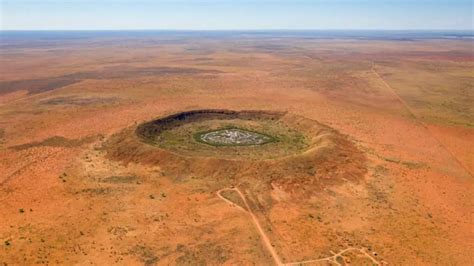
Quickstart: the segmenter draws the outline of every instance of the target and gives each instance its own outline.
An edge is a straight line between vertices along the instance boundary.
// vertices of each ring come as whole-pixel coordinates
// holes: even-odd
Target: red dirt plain
[[[331,39],[276,35],[203,36],[172,35],[114,36],[62,39],[3,40],[0,49],[0,264],[10,265],[25,264],[169,265],[209,264],[266,265],[275,263],[250,216],[217,196],[238,175],[207,178],[179,172],[170,165],[117,161],[108,154],[107,142],[123,130],[164,115],[198,109],[260,110],[285,112],[318,121],[345,135],[364,156],[364,175],[357,179],[342,179],[337,182],[302,182],[297,178],[286,182],[237,184],[282,262],[289,263],[326,258],[348,248],[362,249],[380,264],[409,265],[473,265],[474,240],[473,213],[474,133],[473,40],[445,40]],[[372,264],[370,259],[350,250],[339,263]],[[230,200],[239,204],[240,198],[229,193]]]

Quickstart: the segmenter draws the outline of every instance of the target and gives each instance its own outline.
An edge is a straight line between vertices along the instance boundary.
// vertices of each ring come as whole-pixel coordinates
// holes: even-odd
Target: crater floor
[[[237,128],[230,128],[228,129],[222,129],[216,130],[209,132],[200,132],[195,135],[195,139],[199,141],[207,144],[219,146],[220,145],[237,146],[256,145],[260,145],[268,143],[277,140],[270,136],[259,133]]]

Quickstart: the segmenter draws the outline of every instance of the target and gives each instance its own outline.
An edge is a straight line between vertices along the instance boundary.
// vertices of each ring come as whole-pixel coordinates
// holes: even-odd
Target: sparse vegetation
[[[239,112],[224,110],[197,110],[161,118],[138,126],[137,131],[138,136],[146,142],[156,146],[186,155],[217,157],[250,158],[275,158],[299,153],[308,148],[308,144],[303,134],[278,120],[283,114],[259,111],[245,111]],[[256,142],[266,145],[256,145],[215,143],[208,143],[202,139],[203,135],[219,131],[217,130],[246,132],[256,138]],[[172,119],[180,119],[175,121]]]
[[[14,40],[2,39],[0,62],[2,68],[0,88],[0,197],[6,204],[1,204],[0,233],[3,244],[0,248],[0,262],[10,265],[129,264],[267,265],[272,263],[270,246],[285,264],[322,258],[321,264],[374,265],[371,257],[382,265],[471,265],[473,247],[468,218],[471,214],[472,160],[473,127],[472,94],[472,41],[460,38],[407,40],[351,38],[329,39],[316,37],[310,33],[226,33],[222,39],[219,31],[203,36],[167,33],[144,32],[139,36],[98,36],[66,38],[52,36],[44,39]],[[273,137],[279,140],[261,145],[237,146],[212,146],[196,141],[195,133],[232,128],[253,131]],[[268,247],[255,223],[255,219],[268,237]],[[237,187],[244,197],[236,195]]]

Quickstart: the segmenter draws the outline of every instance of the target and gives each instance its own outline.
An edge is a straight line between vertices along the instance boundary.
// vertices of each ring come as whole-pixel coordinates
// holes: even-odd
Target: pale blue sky
[[[134,0],[0,0],[1,30],[65,30],[124,29],[189,29],[193,30],[234,29],[400,29],[404,30],[415,29],[473,29],[473,0]]]

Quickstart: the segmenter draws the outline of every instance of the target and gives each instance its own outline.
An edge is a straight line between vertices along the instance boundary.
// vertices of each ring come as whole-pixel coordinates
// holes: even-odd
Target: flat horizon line
[[[223,32],[234,32],[238,31],[243,32],[255,32],[278,31],[293,31],[297,32],[306,31],[381,31],[404,32],[444,32],[448,31],[457,32],[470,32],[474,34],[474,29],[338,29],[333,29],[0,29],[0,32],[42,32],[60,31],[64,32],[67,31],[74,32],[81,31],[83,32],[88,31],[92,32],[97,31],[166,31],[199,32],[214,32],[218,31]]]

